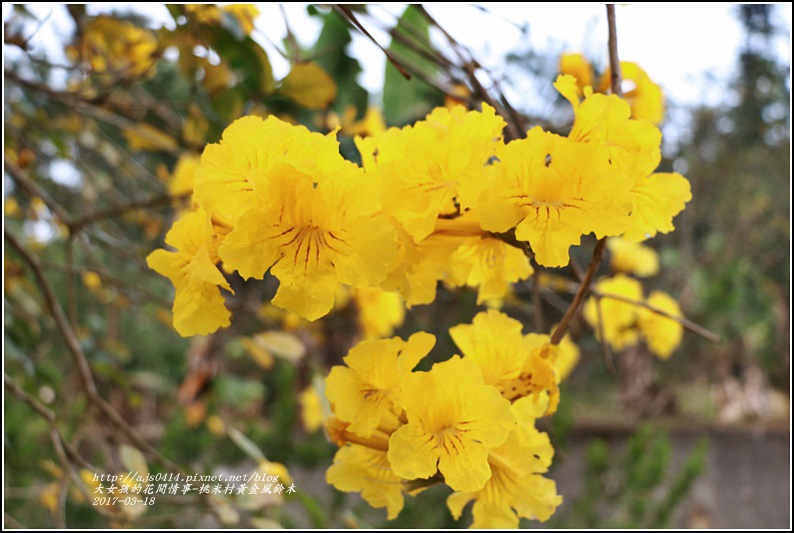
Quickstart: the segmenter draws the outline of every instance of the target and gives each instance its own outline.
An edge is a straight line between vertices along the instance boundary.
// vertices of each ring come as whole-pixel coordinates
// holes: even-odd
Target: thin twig
[[[545,326],[543,314],[543,304],[540,284],[538,281],[538,277],[540,273],[539,266],[535,263],[533,275],[534,281],[532,288],[533,310],[536,331],[539,333],[545,332]]]
[[[64,469],[65,476],[60,482],[58,493],[55,516],[56,526],[60,529],[66,529],[66,499],[68,492],[69,483],[67,481],[67,477],[73,470],[71,462],[67,458],[63,445],[63,439],[54,422],[51,425],[50,435],[56,454],[61,462]]]
[[[601,298],[597,296],[595,298],[595,303],[597,315],[597,320],[598,334],[606,367],[610,373],[614,373],[614,367],[612,354],[607,341],[605,333],[603,317],[603,312],[601,304]]]
[[[622,72],[618,54],[617,41],[616,21],[615,16],[615,4],[606,4],[609,33],[609,58],[611,78],[611,92],[621,98],[623,97],[622,86]]]
[[[89,399],[135,446],[149,454],[165,467],[174,471],[182,471],[173,463],[164,457],[133,428],[120,415],[98,392],[91,369],[80,344],[59,303],[52,288],[44,275],[38,259],[31,255],[8,230],[4,230],[5,239],[21,257],[33,273],[46,304],[59,332],[64,339],[67,347],[73,358],[85,390]]]
[[[406,80],[411,80],[412,76],[389,51],[377,42],[363,26],[352,11],[344,5],[338,4],[333,4],[334,9],[347,19],[360,31],[376,45],[386,56],[390,62]]]
[[[285,9],[283,4],[279,4],[282,17],[286,30],[286,37],[284,41],[287,53],[282,53],[280,52],[283,57],[287,58],[292,62],[296,62],[300,63],[302,60],[302,55],[301,48],[294,34],[291,29]]]
[[[71,231],[75,233],[81,230],[85,226],[104,219],[117,217],[139,209],[159,207],[178,201],[186,199],[190,197],[190,192],[185,194],[177,195],[166,194],[123,204],[114,205],[94,212],[68,223]]]
[[[577,312],[583,299],[590,287],[604,253],[606,238],[604,237],[596,244],[590,264],[584,276],[569,308],[558,326],[553,333],[550,342],[556,346],[561,341],[568,329],[571,321]],[[609,30],[609,57],[611,69],[612,92],[622,98],[621,83],[622,83],[617,44],[617,37],[614,4],[606,4]]]
[[[476,76],[476,70],[483,68],[470,54],[464,54],[464,50],[468,52],[425,9],[422,5],[415,5],[419,12],[443,34],[461,62],[460,67],[467,77],[476,95],[495,109],[500,115],[510,118],[507,122],[506,141],[522,138],[523,121],[518,119],[518,115],[498,87],[496,92],[501,96],[498,100],[493,98]]]
[[[67,308],[68,316],[72,328],[77,330],[78,322],[78,309],[76,283],[76,275],[72,272],[66,272],[66,278]],[[65,244],[65,251],[64,258],[67,266],[70,270],[74,268],[74,240],[75,234],[70,229],[68,237]]]
[[[47,307],[54,319],[57,327],[66,342],[67,347],[72,354],[85,390],[90,398],[97,395],[97,390],[89,364],[82,351],[79,341],[73,331],[49,283],[44,275],[38,260],[28,252],[8,230],[4,230],[5,239],[20,256],[32,271],[46,302]]]
[[[714,343],[721,343],[721,338],[717,334],[684,317],[675,315],[651,305],[646,302],[615,294],[603,293],[595,289],[591,289],[592,294],[599,298],[608,298],[641,307],[666,318],[676,321],[686,329]]]
[[[461,63],[467,63],[473,59],[464,55],[465,48],[460,45],[446,30],[446,29],[439,24],[434,17],[428,13],[422,4],[416,4],[415,7],[428,21],[431,24],[438,28],[445,37],[450,45],[457,55]]]
[[[5,78],[13,81],[27,88],[40,92],[61,103],[77,111],[91,116],[96,119],[116,127],[122,130],[134,130],[138,123],[131,119],[104,108],[94,101],[89,100],[77,92],[61,92],[39,83],[26,79],[9,69],[4,69]],[[181,155],[181,147],[163,147],[159,150],[175,156]]]
[[[595,276],[604,253],[606,238],[602,238],[596,244],[590,264],[574,297],[565,314],[551,336],[550,343],[553,345],[558,345],[564,337],[570,326],[571,321],[578,311],[581,304]]]
[[[87,267],[67,267],[69,266],[53,263],[42,263],[43,270],[62,272],[68,274],[80,274],[90,272],[97,274],[103,281],[119,288],[128,288],[139,292],[144,296],[160,304],[167,306],[171,306],[173,302],[166,298],[136,284],[110,274],[103,270],[86,266]]]
[[[5,164],[5,169],[11,177],[15,184],[32,196],[39,198],[56,217],[63,223],[68,225],[69,217],[62,207],[56,202],[52,198],[47,191],[28,177],[27,173],[12,161],[6,159]]]
[[[25,391],[9,376],[4,373],[4,385],[12,394],[35,411],[47,421],[50,426],[51,430],[57,434],[60,445],[65,453],[71,460],[70,462],[77,462],[82,468],[92,469],[92,467],[74,448],[61,434],[57,424],[57,417],[53,411],[42,404]]]

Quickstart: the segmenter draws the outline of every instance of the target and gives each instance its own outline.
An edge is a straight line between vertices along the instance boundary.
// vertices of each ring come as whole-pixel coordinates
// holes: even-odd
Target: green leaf
[[[210,45],[218,54],[239,75],[241,80],[239,84],[247,92],[246,97],[253,98],[270,95],[275,91],[275,81],[267,54],[261,46],[249,37],[239,39],[227,29],[219,26],[201,25],[201,32],[207,39]]]
[[[119,451],[121,462],[125,469],[130,473],[134,474],[137,473],[145,478],[149,471],[147,462],[143,454],[138,449],[128,445],[122,444]]]
[[[401,126],[425,116],[435,107],[443,102],[443,94],[435,88],[416,77],[408,80],[387,60],[383,96],[383,114],[388,125]],[[430,48],[429,23],[416,7],[409,5],[399,20],[394,30],[414,40],[419,47]],[[411,66],[430,76],[436,72],[436,67],[432,62],[393,38],[389,51],[403,63]]]
[[[295,496],[305,509],[315,528],[324,529],[328,527],[328,520],[319,502],[303,491],[295,491]]]
[[[258,446],[249,439],[241,432],[233,427],[227,425],[226,428],[227,434],[230,438],[245,454],[259,463],[266,460],[265,456]]]
[[[228,122],[238,118],[241,114],[245,103],[243,97],[238,90],[231,88],[227,88],[220,91],[211,98],[212,105],[215,111]]]
[[[358,73],[362,70],[358,61],[348,55],[345,50],[347,46],[351,41],[350,26],[334,11],[324,14],[317,13],[324,21],[323,27],[312,52],[313,61],[332,77],[337,87],[337,95],[332,108],[341,115],[348,106],[353,105],[357,111],[357,118],[364,117],[368,104],[368,92],[356,82]]]

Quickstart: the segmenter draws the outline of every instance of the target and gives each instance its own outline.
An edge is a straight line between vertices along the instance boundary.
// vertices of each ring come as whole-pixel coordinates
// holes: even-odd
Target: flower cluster
[[[663,120],[665,108],[663,91],[639,65],[633,62],[620,61],[621,76],[627,86],[624,90],[624,96],[630,107],[633,118],[644,120],[657,124]],[[561,55],[559,66],[560,73],[575,76],[577,84],[577,91],[580,97],[585,88],[593,85],[594,76],[593,67],[581,53],[570,53]],[[600,78],[596,89],[600,92],[606,94],[611,90],[611,71],[608,67]]]
[[[175,306],[175,324],[182,335],[205,334],[230,323],[217,287],[231,291],[216,266],[222,261],[224,272],[236,271],[245,279],[262,279],[268,271],[281,282],[272,303],[313,321],[332,310],[336,291],[342,285],[358,288],[373,287],[399,292],[408,306],[433,302],[438,284],[478,287],[478,303],[505,296],[511,284],[528,278],[533,271],[525,251],[515,245],[525,241],[542,267],[567,266],[570,246],[579,244],[582,235],[619,236],[638,241],[673,229],[672,220],[691,197],[687,180],[676,173],[652,173],[659,161],[661,132],[649,122],[632,119],[628,104],[613,95],[594,94],[587,88],[580,102],[575,78],[561,75],[554,86],[573,104],[575,125],[566,138],[534,127],[523,140],[502,141],[503,120],[486,104],[481,111],[466,111],[462,106],[439,108],[414,125],[355,140],[363,160],[363,169],[341,158],[334,132],[324,136],[270,117],[264,120],[253,116],[240,119],[227,128],[220,143],[207,146],[196,168],[193,187],[195,211],[176,223],[166,241],[180,252],[156,252],[150,260],[151,267],[172,279],[179,295],[191,293],[191,305]]]
[[[109,16],[100,16],[90,20],[85,27],[81,41],[67,49],[67,54],[74,59],[82,59],[89,65],[92,72],[97,74],[108,72],[118,75],[142,76],[153,73],[156,58],[154,56],[158,48],[154,33],[128,22]]]
[[[561,501],[553,481],[543,477],[554,455],[548,437],[535,428],[535,419],[556,412],[560,382],[577,362],[578,350],[570,339],[539,332],[523,334],[521,323],[493,309],[448,330],[460,352],[422,372],[415,369],[435,345],[435,336],[419,331],[406,340],[388,337],[404,320],[406,307],[434,302],[438,286],[477,288],[477,304],[508,300],[512,285],[533,276],[534,267],[563,267],[570,263],[570,247],[579,245],[583,236],[608,237],[614,270],[648,277],[658,272],[658,258],[638,242],[673,229],[672,220],[691,198],[688,181],[677,173],[654,173],[660,159],[661,132],[649,121],[638,119],[626,101],[579,86],[575,77],[562,74],[553,85],[573,107],[574,124],[566,137],[534,127],[525,138],[504,142],[505,121],[486,103],[479,112],[456,105],[434,109],[426,118],[401,128],[363,128],[355,139],[362,166],[341,158],[335,131],[325,135],[269,117],[248,116],[231,123],[218,143],[207,145],[199,161],[184,159],[176,170],[171,190],[181,193],[193,189],[190,209],[181,212],[165,240],[176,251],[156,250],[148,257],[150,267],[171,279],[175,287],[174,326],[184,336],[208,334],[232,322],[224,297],[247,280],[278,279],[279,285],[271,304],[288,312],[283,322],[314,321],[353,301],[363,339],[328,376],[324,387],[332,415],[325,421],[330,439],[340,446],[326,480],[341,491],[358,492],[373,506],[386,508],[391,519],[401,511],[405,496],[442,481],[454,491],[446,503],[456,519],[473,499],[474,527],[516,527],[520,517],[547,520]],[[617,349],[644,338],[653,352],[666,358],[680,341],[677,304],[661,292],[644,301],[640,283],[622,274],[597,284],[584,314]],[[302,397],[307,427],[316,428],[324,417],[319,394],[308,388]],[[259,335],[246,344],[263,367],[272,364],[272,356],[259,354],[263,341],[272,352],[273,339]],[[561,283],[548,272],[537,272],[534,282],[540,291]],[[273,353],[299,357],[288,334]]]
[[[359,492],[374,507],[385,507],[391,520],[403,508],[404,494],[442,481],[455,491],[446,501],[451,512],[457,519],[468,501],[474,500],[474,527],[517,527],[520,517],[546,521],[561,502],[553,481],[543,477],[554,454],[547,435],[535,429],[535,419],[555,411],[558,394],[558,362],[570,356],[561,352],[576,348],[569,344],[551,346],[548,335],[522,334],[522,324],[493,309],[476,315],[472,323],[455,326],[449,332],[461,352],[423,372],[413,370],[436,344],[432,334],[417,332],[406,341],[396,338],[360,342],[344,359],[346,366],[334,366],[326,381],[326,393],[334,413],[327,423],[330,438],[340,447],[326,480],[340,490]]]
[[[676,300],[663,291],[653,291],[647,299],[644,298],[641,282],[622,274],[612,277],[603,279],[594,284],[593,291],[595,295],[586,302],[584,308],[585,319],[596,329],[596,334],[618,351],[639,343],[643,339],[651,352],[661,359],[668,359],[680,344],[683,336],[683,327],[676,319],[682,316],[681,310]]]
[[[648,277],[657,274],[659,270],[659,259],[655,251],[647,246],[620,238],[610,238],[607,242],[613,276],[599,279],[592,288],[592,295],[585,303],[583,313],[585,318],[595,330],[600,340],[608,343],[613,349],[620,351],[644,341],[651,352],[661,359],[668,359],[680,344],[683,336],[683,328],[679,320],[682,316],[681,308],[673,297],[664,292],[655,290],[646,300],[641,282],[629,276]]]

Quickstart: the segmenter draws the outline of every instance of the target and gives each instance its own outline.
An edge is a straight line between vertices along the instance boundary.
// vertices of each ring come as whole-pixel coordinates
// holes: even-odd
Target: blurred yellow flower
[[[352,293],[356,305],[358,322],[363,338],[367,340],[387,337],[393,334],[394,329],[402,325],[405,317],[405,305],[400,295],[396,292],[385,291],[377,287],[358,288]]]
[[[636,326],[638,315],[637,305],[608,297],[607,295],[616,295],[632,300],[643,301],[643,292],[640,282],[625,275],[620,274],[610,278],[606,278],[595,283],[593,287],[602,296],[599,303],[595,297],[589,298],[585,303],[583,310],[584,317],[595,330],[597,336],[601,339],[601,330],[603,330],[603,341],[608,342],[615,350],[619,351],[638,342],[639,338]]]
[[[634,86],[624,91],[624,97],[631,109],[632,118],[649,121],[654,124],[660,123],[664,117],[665,107],[664,96],[661,89],[637,63],[621,61],[621,72],[624,85],[630,84]],[[599,91],[603,93],[609,92],[611,85],[611,69],[608,68],[601,78],[599,85]]]
[[[646,308],[640,308],[638,322],[639,328],[651,352],[661,359],[665,360],[669,358],[674,350],[680,345],[683,337],[683,328],[681,324],[674,320],[654,312]],[[669,295],[661,291],[653,291],[646,301],[649,306],[666,312],[673,316],[682,317],[681,309],[677,301]]]
[[[560,383],[567,378],[579,362],[580,356],[580,351],[578,347],[573,341],[569,335],[565,335],[558,346],[558,352],[554,366],[557,382]]]
[[[193,190],[193,186],[196,169],[200,161],[200,157],[193,154],[188,153],[181,156],[178,160],[171,174],[168,185],[168,190],[169,194],[176,196],[191,194]]]
[[[325,416],[322,405],[323,401],[314,384],[309,384],[299,395],[298,399],[301,410],[301,417],[305,430],[310,433],[315,432],[322,428],[325,420]]]
[[[94,73],[110,72],[116,74],[128,74],[134,76],[150,75],[154,73],[155,59],[154,55],[157,50],[157,41],[152,33],[131,23],[112,16],[99,16],[89,20],[84,29],[82,42],[68,50],[69,54],[87,61]]]
[[[253,4],[228,4],[221,7],[225,12],[230,14],[237,20],[245,34],[248,35],[254,30],[254,21],[260,13],[257,7]]]
[[[576,80],[577,91],[577,95],[581,97],[585,87],[593,85],[593,69],[591,65],[583,55],[579,53],[566,53],[561,56],[558,69],[560,74],[573,76]]]
[[[641,277],[653,276],[659,272],[659,259],[655,250],[646,246],[624,239],[618,237],[614,237],[607,240],[607,248],[610,252],[610,265],[615,272],[629,273]]]

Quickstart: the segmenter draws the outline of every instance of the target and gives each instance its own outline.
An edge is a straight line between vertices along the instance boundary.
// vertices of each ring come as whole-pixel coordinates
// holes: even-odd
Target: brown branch
[[[55,513],[56,527],[60,529],[66,529],[66,512],[65,510],[69,484],[66,477],[60,481]],[[63,439],[56,427],[51,423],[50,436],[56,453],[64,469],[65,476],[69,474],[73,471],[72,464],[67,459],[63,444]]]
[[[428,22],[436,27],[445,37],[450,45],[457,55],[460,61],[464,63],[471,61],[471,57],[465,57],[463,51],[463,50],[467,50],[457,42],[452,35],[447,32],[446,29],[439,24],[434,17],[428,13],[422,4],[415,4],[415,8],[426,18]]]
[[[11,161],[5,161],[5,169],[16,184],[30,195],[39,198],[47,207],[69,230],[72,235],[76,234],[86,226],[101,220],[123,215],[131,211],[147,208],[161,207],[175,201],[183,200],[190,197],[190,193],[178,195],[165,194],[124,204],[119,204],[102,209],[73,220],[60,205],[40,186],[30,179],[22,169]]]
[[[507,121],[507,131],[506,140],[518,139],[523,137],[522,133],[524,121],[520,119],[519,115],[509,103],[499,87],[495,88],[499,99],[493,98],[476,76],[476,70],[482,68],[470,53],[464,54],[465,47],[461,46],[438,22],[435,18],[430,15],[421,4],[414,5],[422,15],[443,34],[461,62],[460,68],[464,72],[475,92],[482,100],[492,106],[503,117],[511,119]]]
[[[477,66],[471,62],[465,66],[465,71],[472,86],[475,91],[474,94],[495,109],[501,116],[505,116],[506,114],[502,106],[494,99],[490,95],[476,75]],[[505,136],[505,141],[520,139],[522,136],[518,125],[511,121],[507,121],[507,130]]]
[[[554,345],[558,345],[567,331],[573,318],[578,311],[579,307],[591,284],[603,256],[606,242],[606,236],[596,244],[590,264],[583,278],[571,304],[560,323],[552,335],[550,342]],[[612,92],[622,98],[621,85],[622,81],[617,46],[617,35],[615,17],[615,4],[606,4],[609,30],[609,58],[612,69],[611,74]]]
[[[613,357],[607,341],[604,328],[603,313],[600,297],[596,297],[595,301],[597,316],[597,325],[599,338],[606,367],[610,373],[614,372]]]
[[[53,263],[41,263],[44,270],[60,272],[68,274],[80,274],[90,272],[98,274],[102,281],[119,288],[125,288],[132,289],[139,292],[146,297],[162,305],[171,306],[173,302],[138,285],[112,275],[103,270],[86,266],[84,268]]]
[[[606,4],[609,35],[609,58],[611,78],[611,92],[621,98],[623,97],[622,86],[622,72],[618,54],[617,41],[617,36],[614,4]]]
[[[190,197],[190,193],[176,195],[166,194],[124,204],[115,205],[96,211],[76,220],[69,222],[68,226],[73,233],[79,232],[84,227],[98,221],[105,219],[123,215],[131,211],[147,208],[151,208],[164,206],[176,201],[184,200]]]
[[[123,130],[133,130],[138,124],[135,120],[122,116],[107,109],[77,92],[61,92],[39,83],[26,79],[9,69],[4,69],[4,75],[6,79],[14,81],[22,86],[42,93],[68,107]],[[183,150],[179,147],[167,147],[159,150],[175,156],[180,156]]]
[[[77,329],[78,323],[77,282],[75,272],[66,272],[67,311],[70,322],[73,329]],[[74,266],[74,240],[75,234],[70,228],[68,237],[65,246],[65,251],[64,258],[67,266],[72,270]]]
[[[550,343],[553,345],[558,345],[564,337],[570,326],[571,321],[578,311],[581,304],[595,276],[604,253],[606,238],[602,238],[596,244],[590,264],[568,309],[551,336]]]
[[[333,8],[344,17],[348,20],[360,31],[374,43],[386,56],[390,62],[406,80],[411,80],[412,76],[389,51],[377,42],[363,26],[352,11],[344,5],[340,4],[334,4]]]
[[[5,169],[11,177],[15,184],[32,196],[39,198],[56,217],[63,223],[68,226],[69,216],[58,203],[54,201],[47,191],[30,179],[24,170],[10,160],[5,160]]]
[[[182,471],[173,463],[164,457],[133,428],[121,416],[98,392],[89,363],[83,352],[79,342],[57,299],[51,286],[45,277],[38,259],[31,255],[8,230],[4,230],[5,239],[24,261],[32,272],[43,295],[49,312],[53,318],[59,332],[63,338],[76,366],[86,393],[89,399],[135,446],[148,453],[165,467],[175,471]]]
[[[71,445],[61,434],[57,424],[57,417],[52,410],[43,405],[20,387],[11,377],[4,373],[4,385],[12,394],[36,412],[46,420],[50,426],[51,432],[51,436],[57,436],[58,446],[62,447],[62,451],[72,460],[68,463],[74,462],[79,463],[81,467],[89,469],[93,468]]]
[[[539,267],[536,263],[533,267],[534,272],[533,273],[534,282],[532,286],[533,311],[536,331],[539,333],[545,333],[545,326],[543,312],[543,304],[540,284],[538,282],[538,277],[540,273]]]
[[[4,230],[5,239],[20,256],[32,271],[38,283],[40,290],[44,296],[46,305],[52,316],[59,331],[63,337],[77,367],[83,386],[90,398],[97,395],[96,385],[89,364],[82,351],[79,341],[67,319],[49,283],[43,273],[38,259],[31,255],[8,230]]]
[[[286,36],[284,41],[285,45],[285,52],[278,51],[282,56],[290,60],[290,62],[296,62],[300,63],[303,60],[301,48],[293,32],[289,23],[284,4],[279,4],[286,31]]]
[[[432,48],[429,43],[424,43],[422,39],[409,27],[397,25],[392,27],[387,27],[384,23],[377,24],[382,30],[390,35],[394,41],[397,41],[418,55],[434,63],[439,67],[444,68],[451,68],[456,66],[453,62],[438,51]]]
[[[638,300],[615,294],[603,293],[595,289],[592,290],[593,295],[599,298],[607,298],[638,306],[664,317],[676,321],[686,329],[712,342],[717,343],[721,343],[721,338],[715,333],[682,316],[678,316],[653,306],[643,301]]]

